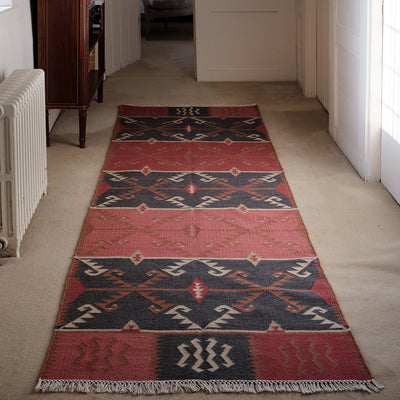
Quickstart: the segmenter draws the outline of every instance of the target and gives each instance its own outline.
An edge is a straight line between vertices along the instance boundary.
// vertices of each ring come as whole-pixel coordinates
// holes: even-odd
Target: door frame
[[[383,28],[383,0],[360,0],[367,3],[367,11],[365,15],[368,21],[364,21],[362,35],[365,40],[363,44],[363,59],[365,63],[365,97],[363,101],[363,107],[365,112],[363,162],[363,166],[358,172],[364,181],[379,181],[381,177],[381,152],[382,122],[382,54],[383,42],[382,38]],[[316,97],[317,81],[317,59],[316,55],[317,49],[316,35],[317,29],[317,0],[302,0],[305,21],[303,34],[305,39],[304,58],[304,79],[302,83],[303,92],[306,97]],[[329,132],[333,139],[337,141],[333,122],[335,110],[335,71],[336,53],[334,43],[336,33],[334,21],[337,0],[329,0],[329,62],[330,66],[329,89],[329,101],[330,113]]]
[[[304,70],[302,76],[303,79],[302,84],[303,94],[307,97],[316,97],[317,93],[317,15],[317,0],[303,0],[299,7],[303,7],[304,16],[304,33],[304,55],[303,53],[304,61]]]
[[[364,139],[363,158],[363,164],[361,168],[358,172],[362,179],[373,182],[379,181],[381,177],[381,148],[382,126],[382,53],[383,43],[382,39],[383,27],[383,0],[360,0],[367,3],[367,11],[365,15],[367,19],[363,25],[361,34],[363,38],[362,49],[362,55],[365,65],[365,94],[362,100],[365,113],[365,118],[363,130]],[[335,35],[335,16],[337,0],[331,0],[329,4],[330,22],[330,47],[329,51],[330,67],[329,102],[330,107],[329,128],[329,132],[333,139],[337,142],[334,126],[335,100],[335,85],[336,79],[334,66],[336,62]]]
[[[367,93],[366,106],[367,110],[365,155],[366,159],[366,171],[364,179],[367,181],[380,181],[381,177],[381,161],[382,139],[382,91],[383,69],[383,0],[368,0],[369,6],[369,15],[367,39]]]
[[[382,39],[383,25],[383,0],[360,0],[366,3],[366,11],[364,14],[367,20],[362,24],[361,33],[363,40],[361,52],[365,65],[365,88],[363,102],[363,106],[365,117],[363,132],[364,137],[363,164],[361,168],[358,172],[362,179],[366,181],[379,181],[381,177],[381,160],[382,112],[381,108],[382,100],[382,53],[383,43]],[[337,0],[330,1],[330,65],[334,66],[336,61],[335,36],[335,16]],[[334,140],[337,141],[334,125],[335,97],[335,68],[331,68],[330,87],[330,106],[332,110],[330,117],[329,131]]]
[[[317,46],[316,51],[317,63],[316,96],[320,102],[329,113],[329,69],[330,71],[329,62],[329,3],[325,0],[317,0],[317,28],[316,32],[317,38]]]

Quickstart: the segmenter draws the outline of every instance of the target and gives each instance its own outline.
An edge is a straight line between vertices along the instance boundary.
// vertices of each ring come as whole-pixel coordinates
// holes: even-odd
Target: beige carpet
[[[33,390],[49,344],[68,270],[108,147],[117,113],[117,106],[121,104],[155,105],[212,104],[258,104],[317,252],[365,358],[377,380],[386,387],[380,394],[345,393],[312,395],[312,399],[400,399],[400,317],[400,207],[380,184],[365,184],[360,179],[327,134],[328,116],[317,101],[305,99],[296,83],[197,83],[193,77],[193,47],[190,41],[175,33],[176,27],[171,24],[169,32],[174,40],[168,42],[164,32],[153,36],[155,40],[143,43],[143,59],[108,78],[105,83],[104,104],[92,103],[88,115],[87,150],[78,149],[78,112],[63,112],[52,133],[52,145],[48,150],[49,187],[47,196],[43,198],[23,241],[20,259],[0,259],[0,400],[51,399],[128,399],[131,395],[35,394]],[[254,399],[257,395],[207,395],[199,393],[161,396],[170,399]],[[301,394],[276,394],[277,399],[301,399]],[[270,398],[274,394],[259,394],[257,398]]]

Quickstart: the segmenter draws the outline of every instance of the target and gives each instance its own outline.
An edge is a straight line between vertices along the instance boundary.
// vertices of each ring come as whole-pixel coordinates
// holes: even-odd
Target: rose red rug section
[[[148,107],[123,105],[120,109],[108,155],[71,266],[51,345],[36,390],[46,392],[70,391],[107,393],[158,394],[180,392],[302,392],[380,391],[382,387],[373,378],[362,357],[319,262],[259,112],[256,106],[199,107]]]

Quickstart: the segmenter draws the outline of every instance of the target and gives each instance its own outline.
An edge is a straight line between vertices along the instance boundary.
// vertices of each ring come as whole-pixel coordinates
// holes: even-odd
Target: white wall
[[[329,27],[330,22],[329,13],[329,3],[325,0],[317,0],[317,97],[325,108],[325,109],[329,111],[329,89],[330,81],[329,83],[330,75],[329,54],[330,50],[329,33],[330,32]]]
[[[106,75],[109,75],[118,70],[141,58],[140,12],[140,0],[109,0],[105,2],[106,7],[105,11],[106,21],[105,51]]]
[[[140,25],[138,20],[140,7],[139,0],[114,0],[106,2],[108,14],[106,20],[108,31],[106,31],[106,61],[107,75],[140,58]],[[4,80],[15,68],[34,68],[33,44],[30,0],[14,0],[14,7],[6,11],[0,13],[0,81]],[[59,110],[50,110],[50,126],[53,126],[59,114]]]
[[[316,13],[317,9],[315,0],[296,0],[295,15],[296,13],[296,53],[297,75],[297,80],[302,89],[305,96],[308,97],[316,97],[317,82],[316,80],[317,72],[317,58],[316,47],[317,43],[316,38],[317,33],[316,30]]]
[[[296,40],[295,17],[295,0],[197,0],[195,4],[196,24],[195,28],[196,42],[197,77],[198,81],[263,81],[296,80],[296,57],[295,46]]]
[[[114,0],[106,2],[108,16],[106,13],[106,21],[108,30],[106,32],[106,61],[108,73],[111,73],[140,58],[140,25],[138,20],[140,7],[140,0]],[[14,0],[14,7],[6,11],[0,13],[0,81],[9,75],[15,68],[33,68],[34,64],[30,1],[28,0]]]
[[[30,0],[14,0],[12,8],[0,13],[0,82],[6,78],[14,69],[28,69],[34,67],[34,56],[32,26]],[[49,124],[52,128],[59,114],[59,110],[50,110],[49,115]]]
[[[6,77],[16,68],[33,68],[34,61],[33,56],[33,44],[30,5],[30,0],[14,0],[15,6],[11,9],[0,13],[0,82]]]

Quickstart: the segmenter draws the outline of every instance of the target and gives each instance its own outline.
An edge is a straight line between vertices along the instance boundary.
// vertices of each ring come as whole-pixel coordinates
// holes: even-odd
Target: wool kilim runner
[[[182,391],[231,392],[295,391],[305,393],[354,390],[379,391],[382,387],[372,377],[362,357],[322,270],[258,110],[257,106],[219,107],[153,107],[121,106],[113,138],[100,180],[84,226],[68,278],[52,342],[36,390],[44,391],[114,392],[140,394],[169,393]]]

